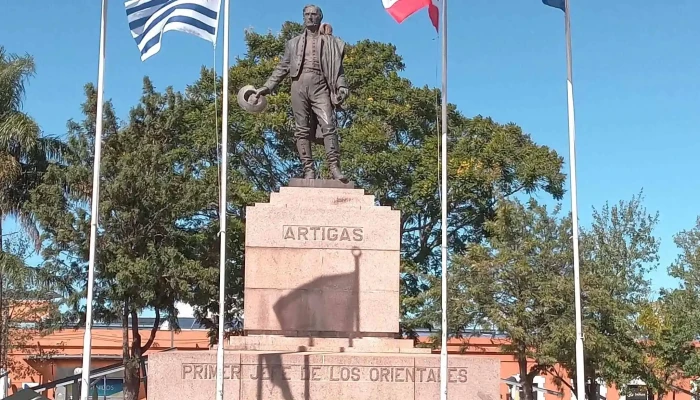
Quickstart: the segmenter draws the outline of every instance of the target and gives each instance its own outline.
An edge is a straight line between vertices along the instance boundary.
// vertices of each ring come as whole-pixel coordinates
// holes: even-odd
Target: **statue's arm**
[[[344,73],[344,67],[341,61],[337,83],[337,87],[340,88],[346,88],[348,87],[346,81]]]
[[[269,78],[264,85],[269,91],[273,91],[279,84],[288,74],[290,69],[291,55],[290,45],[288,41],[285,46],[284,54],[282,58]]]

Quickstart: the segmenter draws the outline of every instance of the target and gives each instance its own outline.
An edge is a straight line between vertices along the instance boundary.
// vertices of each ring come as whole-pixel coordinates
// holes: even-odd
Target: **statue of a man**
[[[305,29],[303,33],[291,39],[286,43],[284,55],[264,86],[255,91],[258,96],[267,94],[274,90],[288,74],[292,80],[291,100],[295,121],[295,137],[296,145],[304,170],[304,179],[315,179],[315,174],[311,149],[312,140],[319,125],[330,170],[335,180],[347,181],[340,169],[340,158],[336,114],[335,108],[343,103],[349,94],[344,74],[343,63],[345,44],[342,40],[329,34],[323,34],[320,29],[323,16],[322,10],[317,5],[307,5],[303,10]]]

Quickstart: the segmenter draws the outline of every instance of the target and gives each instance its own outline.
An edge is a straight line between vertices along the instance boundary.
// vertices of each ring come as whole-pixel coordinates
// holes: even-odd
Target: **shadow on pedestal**
[[[295,329],[290,319],[299,314],[295,309],[303,310],[308,307],[316,318],[327,318],[342,319],[343,323],[342,331],[346,333],[350,348],[353,344],[353,339],[361,337],[359,324],[360,262],[362,251],[356,247],[352,251],[354,259],[354,271],[350,273],[333,275],[315,279],[308,283],[299,287],[291,293],[279,299],[273,307],[276,316],[283,330],[288,331]],[[282,391],[285,400],[301,400],[294,398],[287,377],[282,373],[273,373],[272,370],[285,371],[279,367],[283,365],[281,353],[259,355],[259,363],[258,376],[262,376],[264,368],[268,371],[269,380]],[[339,292],[344,294],[343,298],[345,305],[342,309],[338,308],[336,301],[327,301],[335,299],[325,299],[322,293],[328,293],[317,289],[320,287],[329,288],[327,287],[337,288]],[[307,354],[304,358],[304,370],[306,374],[304,381],[304,400],[310,400],[310,384],[309,373],[310,361]],[[257,400],[263,400],[262,385],[263,379],[257,379]],[[309,337],[309,346],[313,346],[314,337]],[[298,351],[305,351],[301,347]]]

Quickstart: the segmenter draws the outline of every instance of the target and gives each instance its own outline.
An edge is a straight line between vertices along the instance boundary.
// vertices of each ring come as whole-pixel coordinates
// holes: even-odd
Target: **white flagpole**
[[[447,0],[442,0],[441,20],[442,28],[442,98],[441,102],[442,124],[442,148],[441,155],[442,163],[441,167],[442,171],[441,190],[442,194],[441,198],[442,220],[441,224],[442,236],[441,241],[442,245],[441,254],[441,275],[442,319],[441,323],[442,331],[442,338],[440,368],[441,386],[441,400],[447,400],[447,385],[448,381],[447,370],[448,362],[447,358],[448,336],[447,311],[447,251],[448,247],[447,236],[447,199],[448,195],[447,176],[447,134],[448,130],[447,103]]]
[[[2,368],[0,368],[0,399],[3,399],[8,396],[9,380],[9,371],[6,371]]]
[[[220,203],[219,208],[220,230],[220,272],[219,315],[219,323],[217,355],[216,400],[224,400],[224,347],[225,313],[226,309],[225,305],[226,263],[226,235],[227,203],[227,179],[228,157],[228,141],[227,132],[228,122],[229,70],[229,6],[230,0],[224,0],[223,69],[222,67],[223,81],[223,89],[222,122],[221,126],[222,132],[221,161],[220,160],[221,172]]]
[[[570,172],[573,242],[574,264],[575,304],[575,323],[576,341],[575,345],[576,361],[576,378],[577,400],[585,400],[585,367],[582,325],[581,293],[580,276],[579,245],[579,236],[577,196],[576,164],[575,147],[575,125],[573,91],[572,66],[572,55],[570,25],[569,0],[565,0],[565,23],[566,45],[567,67],[567,97],[568,119],[569,143]]]
[[[80,396],[81,400],[89,400],[90,396],[90,383],[92,328],[92,309],[94,285],[94,276],[96,252],[96,240],[98,223],[100,178],[101,152],[103,125],[103,114],[104,70],[106,34],[107,10],[107,0],[102,0],[98,70],[97,97],[96,126],[94,158],[91,218],[91,226],[89,252],[85,331],[84,336]]]

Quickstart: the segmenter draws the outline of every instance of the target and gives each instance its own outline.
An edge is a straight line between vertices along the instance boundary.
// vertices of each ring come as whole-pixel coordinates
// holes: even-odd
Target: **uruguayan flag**
[[[140,51],[142,62],[160,50],[162,33],[173,30],[189,33],[211,42],[215,43],[218,24],[218,17],[221,0],[128,0],[125,4],[129,27]]]

